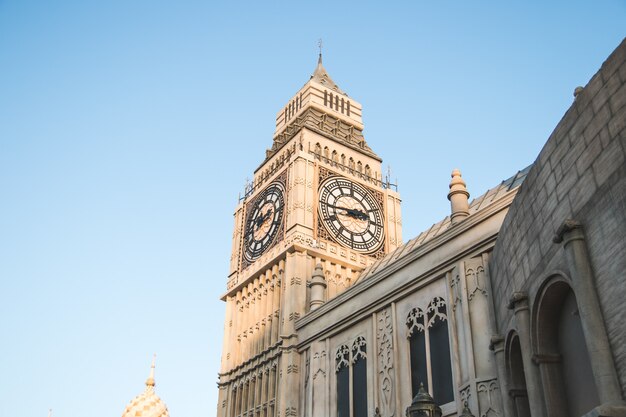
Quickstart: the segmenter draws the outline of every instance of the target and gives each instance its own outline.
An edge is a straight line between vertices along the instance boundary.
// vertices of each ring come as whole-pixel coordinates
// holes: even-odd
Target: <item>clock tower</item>
[[[332,298],[356,282],[362,270],[401,244],[400,197],[388,182],[383,180],[381,160],[368,145],[363,137],[362,106],[339,88],[327,74],[320,54],[317,66],[311,78],[277,114],[273,142],[235,210],[235,220],[227,290],[221,299],[226,302],[226,318],[219,386],[218,417],[260,416],[302,416],[300,388],[300,355],[297,349],[298,337],[295,322],[321,301],[312,302],[310,284],[314,270],[322,271],[325,279],[325,300]]]

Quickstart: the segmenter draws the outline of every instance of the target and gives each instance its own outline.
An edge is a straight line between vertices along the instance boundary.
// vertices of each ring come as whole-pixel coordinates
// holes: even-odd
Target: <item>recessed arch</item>
[[[521,347],[519,337],[515,331],[510,331],[507,337],[505,347],[506,372],[509,383],[509,392],[508,394],[511,398],[516,417],[531,417],[527,391],[526,380],[523,365]]]
[[[532,311],[532,337],[533,349],[536,353],[535,362],[540,366],[548,414],[555,416],[583,415],[599,404],[600,402],[579,314],[576,296],[570,284],[569,278],[563,272],[556,272],[545,279],[539,289]]]

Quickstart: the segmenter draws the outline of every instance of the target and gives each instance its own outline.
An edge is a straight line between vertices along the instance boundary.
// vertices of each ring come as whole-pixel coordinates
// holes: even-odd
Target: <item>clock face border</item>
[[[246,203],[246,212],[244,218],[241,249],[241,259],[242,269],[247,268],[278,243],[284,236],[284,226],[286,214],[287,195],[286,190],[286,175],[284,173],[268,185],[250,201]]]
[[[381,193],[346,177],[320,167],[320,179],[318,189],[318,237],[332,241],[358,253],[379,258],[384,255],[385,237],[385,219],[382,202],[384,201]]]

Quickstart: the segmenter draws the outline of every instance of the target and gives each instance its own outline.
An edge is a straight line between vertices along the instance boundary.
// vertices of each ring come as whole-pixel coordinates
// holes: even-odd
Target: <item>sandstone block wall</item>
[[[626,397],[626,139],[626,40],[624,40],[584,88],[557,126],[540,153],[514,201],[501,229],[490,263],[495,301],[498,331],[504,334],[512,323],[512,313],[505,305],[514,291],[528,291],[531,307],[538,288],[544,280],[556,271],[562,271],[569,276],[562,245],[552,243],[554,233],[564,220],[570,218],[582,223],[595,276],[599,299],[622,389],[622,395]]]

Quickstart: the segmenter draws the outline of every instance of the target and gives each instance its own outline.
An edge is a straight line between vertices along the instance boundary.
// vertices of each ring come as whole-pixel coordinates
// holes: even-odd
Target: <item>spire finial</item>
[[[322,62],[322,54],[323,42],[321,38],[319,39],[318,40],[319,55],[318,62],[320,65]]]
[[[49,409],[49,412],[48,417],[51,417],[52,413],[52,409]]]
[[[150,373],[148,378],[146,381],[146,386],[150,387],[154,387],[155,385],[155,380],[154,376],[155,370],[156,352],[153,356]]]

